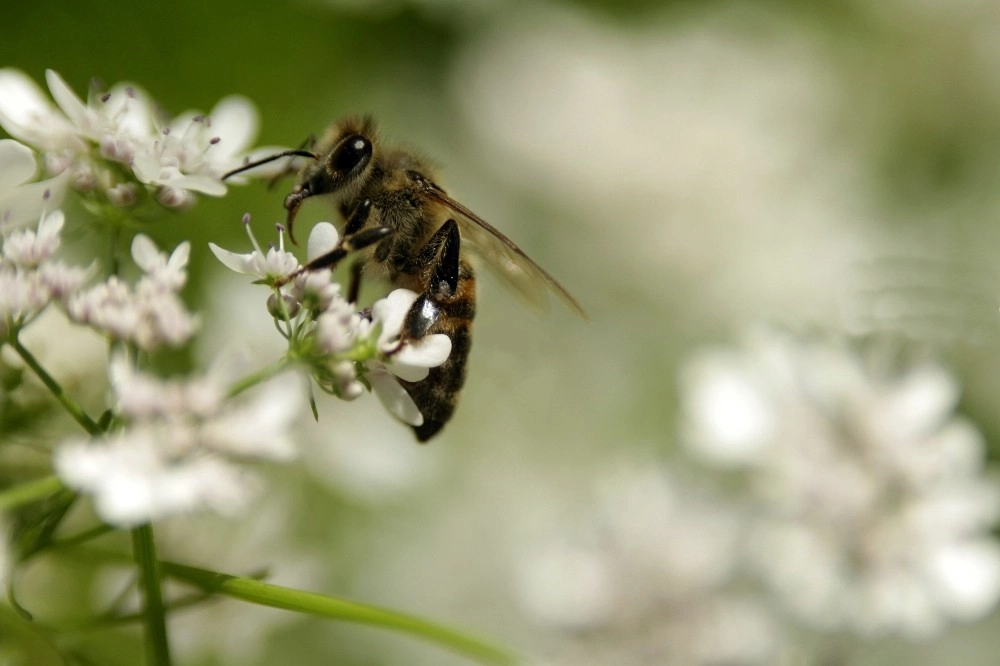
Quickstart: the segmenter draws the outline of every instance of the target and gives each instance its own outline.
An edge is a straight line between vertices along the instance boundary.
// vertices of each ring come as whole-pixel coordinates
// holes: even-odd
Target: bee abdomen
[[[428,376],[419,382],[400,382],[410,395],[423,417],[423,424],[412,427],[419,442],[426,442],[440,431],[454,413],[466,374],[466,363],[471,345],[471,318],[463,321],[452,320],[449,333],[452,343],[452,349],[448,359],[442,365],[430,369]]]
[[[466,375],[467,360],[471,346],[471,330],[476,307],[475,292],[475,279],[472,267],[464,259],[460,264],[457,287],[453,294],[433,297],[438,316],[423,334],[446,334],[453,344],[448,359],[441,365],[430,369],[427,377],[419,382],[400,382],[410,395],[423,417],[423,424],[412,427],[419,442],[426,442],[441,430],[454,413]]]

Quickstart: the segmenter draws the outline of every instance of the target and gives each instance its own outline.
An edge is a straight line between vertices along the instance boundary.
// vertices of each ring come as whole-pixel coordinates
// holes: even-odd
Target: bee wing
[[[506,284],[536,309],[544,308],[547,302],[546,292],[551,291],[567,306],[584,320],[589,320],[585,311],[575,298],[553,277],[524,253],[513,241],[466,207],[453,199],[434,185],[425,191],[428,197],[456,213],[463,239],[469,242],[473,250],[482,256],[488,265]]]

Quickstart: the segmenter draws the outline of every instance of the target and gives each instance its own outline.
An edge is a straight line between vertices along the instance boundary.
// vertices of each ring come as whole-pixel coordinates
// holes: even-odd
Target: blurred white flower
[[[984,445],[974,426],[953,414],[958,398],[958,384],[941,367],[926,363],[894,376],[879,375],[846,347],[822,342],[802,342],[774,331],[761,331],[741,350],[707,351],[692,359],[682,375],[686,442],[691,452],[707,463],[741,471],[746,478],[740,502],[750,510],[749,557],[754,567],[791,612],[802,621],[826,629],[849,629],[860,633],[922,635],[942,630],[950,621],[978,619],[990,611],[1000,597],[1000,545],[988,531],[1000,516],[1000,488],[983,474]]]
[[[729,591],[736,565],[740,520],[729,504],[663,470],[659,464],[624,467],[606,478],[593,502],[545,530],[546,536],[525,550],[517,569],[516,590],[525,609],[541,622],[566,631],[555,663],[772,664],[777,651],[778,631],[772,618],[760,603]]]
[[[148,351],[163,345],[178,346],[189,340],[196,330],[196,320],[187,310],[178,294],[186,281],[186,269],[190,248],[189,242],[181,243],[169,256],[162,254],[148,237],[139,233],[132,242],[132,255],[136,263],[145,273],[133,289],[115,275],[102,283],[74,295],[67,304],[67,312],[72,320],[90,327],[115,339],[133,342],[141,349]]]
[[[52,257],[59,247],[61,231],[65,221],[62,211],[57,210],[41,218],[38,225],[37,231],[25,230],[12,234],[3,241],[2,252],[3,258],[22,268],[35,268]]]
[[[169,208],[186,208],[194,202],[194,193],[220,196],[227,191],[221,177],[227,172],[263,154],[275,153],[280,148],[262,148],[252,152],[247,151],[258,131],[257,111],[249,100],[235,95],[222,99],[208,116],[190,110],[165,123],[157,117],[156,105],[145,91],[128,84],[116,84],[106,94],[92,89],[87,102],[82,101],[56,72],[48,70],[45,75],[55,106],[45,96],[37,85],[18,69],[0,69],[0,124],[8,133],[42,153],[50,172],[66,175],[78,190],[85,192],[97,190],[115,205],[131,205],[137,201],[135,190],[123,190],[127,184],[106,163],[127,165],[138,182],[154,191],[158,203]],[[253,172],[264,177],[280,167],[273,165]]]
[[[32,79],[19,70],[11,68],[0,69],[0,124],[8,134],[40,150],[56,154],[81,153],[86,150],[86,144],[79,136],[79,130],[64,112],[55,107]],[[66,87],[56,73],[47,73],[47,78],[61,87]]]
[[[207,509],[228,515],[243,508],[258,485],[255,477],[237,463],[243,459],[288,460],[296,454],[288,432],[303,400],[296,380],[290,374],[268,382],[244,402],[226,399],[232,377],[220,367],[204,376],[182,381],[165,381],[133,370],[124,355],[113,358],[109,370],[112,388],[125,428],[96,440],[70,439],[55,451],[56,474],[69,486],[93,495],[99,516],[113,525],[128,526],[149,522],[168,515]]]
[[[53,258],[59,246],[64,217],[62,211],[58,210],[46,214],[40,219],[36,230],[22,229],[14,232],[4,240],[0,249],[0,332],[15,326],[23,326],[53,302],[62,302],[74,295],[89,275],[89,269],[68,266]]]
[[[227,192],[220,176],[242,164],[245,158],[250,159],[246,153],[257,133],[258,123],[256,109],[247,98],[231,96],[220,101],[208,116],[189,111],[174,119],[161,128],[158,136],[152,141],[144,143],[134,157],[132,166],[139,180],[147,184],[219,196]]]

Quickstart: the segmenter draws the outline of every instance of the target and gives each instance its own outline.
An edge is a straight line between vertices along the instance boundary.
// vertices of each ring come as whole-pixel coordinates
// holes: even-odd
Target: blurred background
[[[269,570],[269,580],[409,611],[488,635],[551,664],[993,664],[999,647],[1000,556],[991,532],[998,504],[989,471],[1000,421],[997,252],[1000,248],[1000,1],[982,0],[711,1],[322,0],[262,3],[177,1],[164,5],[73,2],[16,3],[4,7],[0,64],[20,68],[40,82],[52,67],[83,95],[91,79],[135,82],[172,112],[211,108],[224,94],[243,93],[260,107],[260,144],[295,146],[346,113],[372,112],[386,136],[417,147],[440,166],[439,178],[449,192],[510,236],[578,298],[592,319],[585,324],[557,304],[539,318],[488,277],[482,281],[468,383],[457,415],[439,438],[423,448],[369,396],[357,403],[322,402],[319,424],[302,415],[303,464],[265,470],[270,489],[243,519],[177,518],[159,527],[166,556],[232,573]],[[405,637],[221,601],[177,613],[170,626],[179,664],[459,664],[465,661]],[[206,323],[198,346],[172,360],[177,369],[195,366],[231,345],[251,350],[267,364],[282,351],[262,303],[266,294],[219,266],[206,246],[245,247],[240,217],[249,210],[262,240],[282,214],[288,183],[237,187],[149,230],[162,247],[192,240],[192,279],[185,295]],[[897,467],[910,462],[910,448],[965,452],[930,457],[934,483],[948,474],[948,491],[975,489],[967,525],[950,512],[900,516],[876,501],[840,519],[862,488],[883,498],[884,441],[898,448]],[[25,571],[24,588],[39,615],[72,616],[121,583],[99,571],[81,583],[72,562]],[[853,481],[823,477],[832,490],[803,504],[785,490],[767,455],[789,461],[821,440],[830,446],[801,463],[822,470],[853,441],[877,454],[852,458]],[[100,664],[132,664],[140,653],[139,632],[117,629],[78,637]],[[745,529],[791,516],[821,541]],[[833,422],[880,423],[856,437],[809,420],[818,403]],[[950,560],[934,548],[940,531],[976,542]],[[317,201],[303,209],[298,232],[334,214]],[[905,488],[913,496],[941,495],[931,482]],[[866,529],[892,522],[873,546]],[[363,297],[373,301],[386,287],[369,283]],[[62,663],[40,648],[34,664]]]

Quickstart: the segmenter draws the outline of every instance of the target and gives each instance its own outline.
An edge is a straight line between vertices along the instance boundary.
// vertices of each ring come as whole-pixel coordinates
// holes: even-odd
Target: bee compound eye
[[[340,142],[334,150],[330,157],[329,163],[334,172],[343,173],[350,172],[366,162],[372,155],[372,144],[368,139],[361,135],[356,134],[348,137]]]

